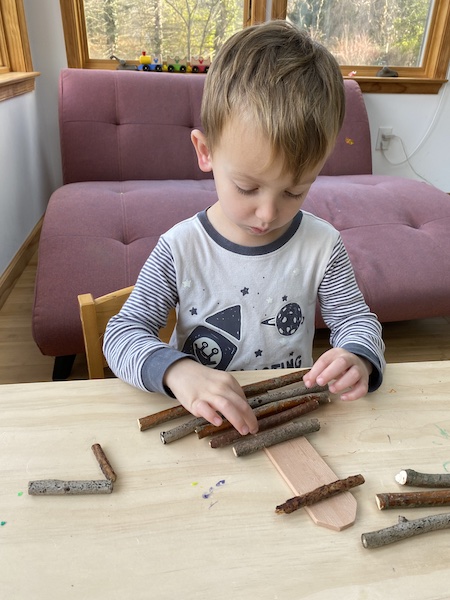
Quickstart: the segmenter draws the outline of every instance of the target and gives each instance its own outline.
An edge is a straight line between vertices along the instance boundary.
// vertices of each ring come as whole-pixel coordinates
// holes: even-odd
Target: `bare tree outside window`
[[[243,0],[84,0],[84,9],[90,59],[106,59],[113,55],[128,60],[136,60],[143,50],[150,55],[177,56],[189,59],[193,56],[213,56],[215,52],[229,36],[242,28],[243,14]]]
[[[433,0],[287,0],[287,19],[307,30],[313,38],[322,43],[334,54],[341,65],[366,65],[370,66],[383,65],[413,67],[420,66],[425,43],[428,22],[433,6]]]

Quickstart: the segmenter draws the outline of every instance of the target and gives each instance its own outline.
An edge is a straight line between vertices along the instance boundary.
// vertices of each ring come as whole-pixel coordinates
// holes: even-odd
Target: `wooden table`
[[[33,600],[64,598],[107,600],[271,599],[348,600],[371,599],[448,600],[450,593],[450,531],[434,532],[371,551],[362,547],[361,534],[397,523],[398,510],[379,511],[374,500],[375,493],[400,490],[393,477],[404,467],[426,472],[450,472],[450,361],[388,365],[383,389],[353,404],[336,401],[315,411],[322,428],[308,439],[340,478],[362,472],[367,482],[353,491],[359,505],[355,525],[339,533],[315,525],[303,509],[289,515],[275,514],[274,507],[293,495],[263,451],[245,458],[236,458],[230,448],[212,450],[206,440],[191,436],[169,445],[160,444],[159,430],[139,431],[136,419],[174,404],[161,396],[144,394],[117,380],[4,385],[0,389],[0,598]],[[28,480],[51,478],[70,479],[96,479],[102,476],[90,445],[100,442],[119,477],[111,495],[85,496],[28,496]],[[444,509],[411,509],[401,512],[409,518],[448,512]],[[268,371],[236,374],[242,384],[274,375]]]

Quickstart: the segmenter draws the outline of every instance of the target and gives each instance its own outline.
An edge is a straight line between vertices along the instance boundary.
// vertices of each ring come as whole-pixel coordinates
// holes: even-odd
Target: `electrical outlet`
[[[392,135],[393,131],[393,127],[379,127],[378,132],[375,148],[375,150],[388,150],[390,143],[391,139],[383,139],[383,136]]]

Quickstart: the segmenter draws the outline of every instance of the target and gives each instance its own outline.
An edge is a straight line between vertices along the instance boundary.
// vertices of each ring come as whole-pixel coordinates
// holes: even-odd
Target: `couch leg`
[[[71,372],[76,356],[76,354],[72,355],[68,355],[55,357],[52,379],[53,381],[57,381],[66,380],[69,376]]]

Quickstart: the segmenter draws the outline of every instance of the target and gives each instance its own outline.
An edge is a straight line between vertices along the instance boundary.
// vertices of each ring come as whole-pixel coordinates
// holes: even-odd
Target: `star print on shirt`
[[[288,297],[286,296],[288,295],[284,295],[282,298],[282,301],[286,302]]]
[[[191,315],[197,315],[197,309],[194,307],[192,307],[189,312],[190,312]]]
[[[182,283],[183,288],[190,288],[191,286],[191,280],[184,280]]]
[[[249,293],[249,288],[245,287],[241,290],[240,290],[243,296],[248,295]]]
[[[258,349],[260,350],[255,351],[255,357],[259,357],[262,356],[262,350]]]

